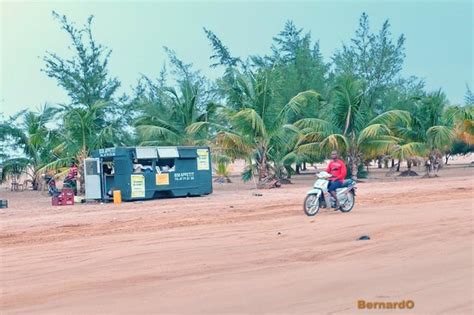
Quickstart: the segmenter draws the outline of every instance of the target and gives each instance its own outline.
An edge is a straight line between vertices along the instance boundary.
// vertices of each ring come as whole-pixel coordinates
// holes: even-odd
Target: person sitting
[[[104,163],[103,166],[103,170],[104,174],[108,175],[112,175],[113,173],[113,167],[111,167],[108,163]]]
[[[135,164],[134,162],[133,167],[133,173],[141,173],[142,171],[143,165],[141,164]]]
[[[332,175],[329,179],[328,191],[332,196],[335,200],[336,205],[336,209],[340,209],[341,206],[337,197],[336,190],[343,186],[344,180],[347,174],[347,170],[344,162],[338,158],[338,151],[332,151],[331,156],[331,160],[327,167],[326,171]]]
[[[77,180],[78,170],[77,166],[74,162],[72,163],[71,163],[69,171],[66,177],[63,182],[66,185],[72,189],[73,189],[75,195],[77,195]]]

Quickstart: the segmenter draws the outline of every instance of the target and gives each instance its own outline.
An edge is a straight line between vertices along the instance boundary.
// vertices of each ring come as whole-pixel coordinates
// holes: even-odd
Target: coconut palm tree
[[[278,102],[272,81],[271,70],[265,70],[255,73],[248,69],[243,72],[233,69],[227,75],[227,82],[220,82],[226,96],[226,107],[221,108],[217,121],[224,122],[219,124],[215,122],[197,122],[188,127],[187,131],[193,134],[199,132],[204,129],[211,130],[215,143],[224,154],[232,159],[243,158],[246,162],[247,166],[242,176],[245,182],[257,176],[259,184],[263,184],[268,178],[283,176],[282,170],[291,158],[291,143],[297,131],[293,125],[287,123],[287,114],[299,108],[299,100],[312,96],[317,98],[318,94],[310,90],[296,97],[289,103],[283,106]]]
[[[396,144],[398,140],[392,133],[392,128],[398,124],[408,125],[411,116],[407,111],[394,110],[388,111],[375,117],[364,102],[363,93],[363,82],[348,76],[341,76],[332,91],[331,99],[326,104],[326,110],[322,114],[324,118],[305,118],[295,122],[294,126],[298,128],[300,134],[297,149],[300,153],[324,155],[335,149],[342,151],[348,158],[350,172],[352,177],[356,179],[358,168],[363,160],[363,156],[374,156],[386,150],[391,146]]]
[[[51,123],[57,112],[57,108],[45,105],[38,111],[22,111],[17,114],[6,121],[0,124],[0,139],[4,142],[10,145],[10,151],[20,156],[5,159],[2,164],[3,168],[1,181],[3,181],[10,175],[18,176],[24,173],[32,183],[34,191],[38,188],[38,182],[41,168],[56,158],[51,152],[53,147],[58,144],[59,136],[57,130],[47,124]]]
[[[167,79],[168,74],[165,67],[161,70],[158,80],[155,82],[144,76],[139,84],[133,106],[140,111],[134,121],[134,125],[138,134],[140,143],[144,145],[199,145],[208,144],[206,130],[191,134],[187,131],[188,127],[195,123],[208,121],[212,120],[217,107],[216,103],[212,101],[212,90],[207,81],[199,72],[192,69],[192,64],[187,64],[177,57],[175,52],[165,47],[174,81],[171,86]]]
[[[450,145],[451,146],[455,137],[455,131],[452,117],[446,114],[448,102],[444,93],[440,89],[419,99],[410,110],[411,114],[411,122],[408,127],[398,127],[397,134],[407,143],[416,143],[416,146],[418,154],[416,156],[414,151],[412,157],[418,156],[427,159],[428,173],[431,173],[436,165],[440,165],[442,155]],[[408,166],[411,167],[410,161],[408,159]]]
[[[135,126],[139,136],[141,144],[146,145],[190,145],[205,144],[206,134],[203,130],[197,134],[192,134],[187,131],[188,127],[195,123],[208,121],[215,111],[216,107],[216,103],[210,102],[203,104],[201,99],[204,92],[202,86],[199,82],[194,82],[190,79],[184,79],[179,85],[177,89],[170,87],[162,87],[158,92],[159,96],[152,99],[143,98],[138,100],[141,113],[135,120]]]
[[[371,145],[376,148],[378,152],[394,159],[398,159],[397,171],[399,171],[401,161],[407,161],[408,174],[412,174],[411,169],[412,165],[422,159],[427,160],[427,163],[429,172],[433,171],[435,166],[440,164],[442,153],[447,151],[452,144],[455,136],[454,124],[456,113],[460,113],[454,108],[449,108],[446,112],[447,100],[444,94],[440,91],[436,91],[420,97],[413,98],[410,102],[409,106],[405,107],[410,114],[407,121],[389,125],[392,138],[395,141],[391,143],[384,143],[384,146],[377,147],[377,141],[372,141]]]
[[[242,73],[235,71],[232,83],[227,81],[224,88],[227,94],[228,107],[223,109],[220,116],[225,123],[211,126],[217,130],[215,137],[216,143],[226,155],[233,159],[244,158],[248,164],[243,176],[244,180],[249,180],[256,174],[260,182],[268,175],[270,159],[270,152],[277,145],[281,145],[280,139],[282,135],[281,124],[277,118],[278,112],[274,102],[268,76],[264,74]],[[200,131],[202,127],[210,124],[200,123],[195,123],[188,130],[193,133]]]
[[[452,106],[447,109],[445,113],[445,120],[449,122],[453,125],[455,134],[457,139],[466,143],[470,145],[474,145],[474,106],[465,105],[467,106]]]
[[[126,128],[124,128],[124,116],[113,112],[119,106],[110,102],[97,102],[89,106],[62,105],[57,117],[61,118],[59,144],[52,149],[52,151],[56,157],[53,161],[44,165],[41,170],[54,169],[64,169],[71,162],[78,163],[79,180],[81,187],[81,192],[84,192],[84,161],[90,154],[91,150],[107,147],[126,144],[128,135]]]

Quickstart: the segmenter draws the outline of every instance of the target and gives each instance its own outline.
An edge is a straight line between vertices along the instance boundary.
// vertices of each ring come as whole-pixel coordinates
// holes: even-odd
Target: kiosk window
[[[133,172],[136,173],[153,172],[153,159],[138,159],[133,165]]]
[[[96,175],[100,174],[98,172],[97,161],[93,160],[95,161],[85,161],[85,171],[86,175]]]
[[[112,175],[112,177],[115,173],[114,163],[111,161],[109,162],[104,162],[103,165],[103,171],[105,175]]]
[[[162,172],[171,172],[175,171],[175,159],[159,159],[157,163],[156,171],[161,173]]]

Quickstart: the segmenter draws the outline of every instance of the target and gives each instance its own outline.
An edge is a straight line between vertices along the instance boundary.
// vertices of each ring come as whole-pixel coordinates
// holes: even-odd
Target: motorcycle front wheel
[[[350,212],[353,208],[355,204],[355,197],[353,192],[351,191],[347,194],[347,198],[343,205],[341,205],[340,211],[343,212]]]
[[[320,206],[319,201],[319,197],[316,195],[307,195],[304,201],[304,210],[305,214],[309,216],[313,216],[317,214],[319,212]]]

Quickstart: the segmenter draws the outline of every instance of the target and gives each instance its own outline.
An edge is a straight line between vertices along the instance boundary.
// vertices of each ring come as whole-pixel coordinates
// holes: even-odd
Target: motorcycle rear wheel
[[[313,216],[317,214],[319,212],[320,206],[319,201],[319,197],[316,195],[307,195],[304,201],[304,205],[303,206],[305,214],[309,216]]]
[[[351,191],[347,194],[347,198],[343,205],[341,205],[340,210],[342,212],[350,212],[353,208],[355,204],[355,196],[353,192]]]

